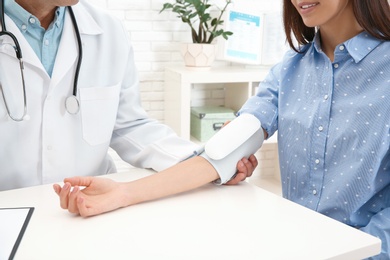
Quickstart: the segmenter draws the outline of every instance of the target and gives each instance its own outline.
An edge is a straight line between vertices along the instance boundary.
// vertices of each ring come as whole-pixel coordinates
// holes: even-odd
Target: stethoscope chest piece
[[[65,101],[65,107],[68,113],[73,114],[77,114],[79,112],[80,108],[79,100],[78,100],[76,96],[72,95],[72,96],[67,97]]]

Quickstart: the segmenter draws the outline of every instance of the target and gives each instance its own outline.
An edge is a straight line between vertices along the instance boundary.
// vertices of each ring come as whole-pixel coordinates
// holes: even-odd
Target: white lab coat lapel
[[[74,75],[77,61],[79,54],[79,47],[77,42],[76,33],[69,13],[67,10],[65,18],[63,31],[59,48],[57,53],[56,62],[53,70],[51,86],[56,86],[62,79],[71,68]],[[94,20],[83,7],[82,5],[78,4],[72,8],[73,9],[79,30],[81,36],[83,49],[87,48],[85,41],[83,39],[83,35],[87,34],[89,35],[93,35],[102,33],[102,30]],[[83,66],[83,63],[94,62],[90,61],[83,60],[81,66]]]
[[[17,39],[21,48],[23,60],[24,63],[27,63],[38,68],[43,71],[47,74],[41,62],[32,48],[13,21],[6,15],[5,17],[5,21],[7,26],[7,30],[13,34]],[[0,42],[13,44],[13,41],[10,40],[9,37],[0,37],[2,38]],[[8,49],[9,51],[9,48],[3,49],[0,48],[0,52],[4,52],[8,54],[16,57],[14,51],[10,52],[5,50]]]
[[[52,77],[51,86],[56,86],[66,74],[69,70],[73,68],[75,64],[78,57],[78,48],[77,43],[76,36],[70,16],[68,12],[66,12],[63,30],[59,47],[57,52],[56,61],[53,70]]]

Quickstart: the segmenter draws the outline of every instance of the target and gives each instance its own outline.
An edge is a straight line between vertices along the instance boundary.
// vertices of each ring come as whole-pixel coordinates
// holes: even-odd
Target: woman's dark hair
[[[390,6],[388,0],[351,0],[353,5],[353,10],[359,24],[366,32],[379,39],[390,40]],[[306,26],[303,21],[300,15],[290,0],[284,0],[283,7],[283,22],[287,41],[292,49],[298,52],[299,46],[304,45],[312,41],[315,35],[315,28]],[[294,37],[299,45],[297,46],[294,45]]]

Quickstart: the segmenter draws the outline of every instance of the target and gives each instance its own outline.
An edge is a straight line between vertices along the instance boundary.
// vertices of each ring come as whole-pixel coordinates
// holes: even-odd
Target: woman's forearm
[[[156,199],[191,190],[213,181],[220,177],[212,165],[205,159],[203,157],[197,156],[176,165],[165,170],[135,181],[123,184],[122,188],[125,195],[125,206],[127,206],[143,202]]]

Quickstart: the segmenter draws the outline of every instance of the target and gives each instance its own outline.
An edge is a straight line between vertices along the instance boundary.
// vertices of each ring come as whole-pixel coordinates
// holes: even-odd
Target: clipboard
[[[11,260],[13,259],[27,227],[34,211],[34,207],[20,207],[18,208],[0,208],[0,260],[6,259]]]

